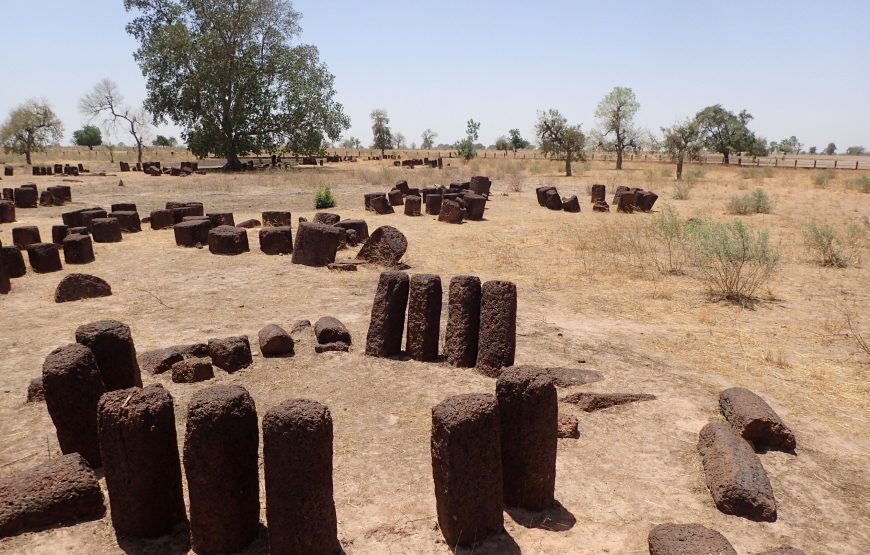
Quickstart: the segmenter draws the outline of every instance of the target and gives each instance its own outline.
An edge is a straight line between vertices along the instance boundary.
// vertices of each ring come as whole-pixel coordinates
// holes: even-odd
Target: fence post
[[[835,160],[834,163],[834,169],[837,169],[837,162],[839,161]]]
[[[860,161],[856,160],[855,165],[855,170],[858,170],[859,162]]]
[[[778,158],[775,158],[774,160],[775,164],[774,164],[776,168],[778,165]]]
[[[813,168],[816,169],[817,165],[817,160],[814,159],[813,162],[814,162],[813,164]]]
[[[798,161],[796,158],[794,162],[794,167],[797,168],[797,165]]]

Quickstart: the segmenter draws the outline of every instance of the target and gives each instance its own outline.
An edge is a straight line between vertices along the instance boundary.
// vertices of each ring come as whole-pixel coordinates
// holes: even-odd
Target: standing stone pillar
[[[501,532],[503,528],[503,490],[500,439],[499,434],[500,422],[495,396],[487,394],[465,394],[447,398],[432,409],[431,447],[433,477],[439,526],[448,546],[469,545]]]
[[[255,403],[246,389],[236,385],[217,385],[200,390],[192,398],[188,406],[184,447],[184,465],[190,503],[190,522],[192,546],[197,553],[224,553],[240,551],[254,540],[258,534],[260,505],[259,500],[258,457],[259,433]]]
[[[551,378],[537,369],[526,367],[515,367],[504,371],[496,383],[496,392],[501,428],[502,468],[504,480],[504,499],[507,507],[517,507],[533,511],[541,511],[553,505],[556,469],[558,406],[556,390]]]
[[[508,367],[514,364],[516,341],[516,328],[517,294],[516,285],[506,281],[490,281],[483,284],[481,290],[480,328],[477,362],[477,368],[486,375],[496,377],[502,368]]]
[[[438,355],[441,310],[442,304],[442,289],[440,277],[436,275],[426,274],[418,274],[410,277],[407,323],[406,352],[412,359],[420,361],[433,361],[437,359]]]
[[[152,538],[170,533],[175,526],[184,522],[186,518],[184,501],[182,495],[181,472],[177,444],[172,396],[161,385],[152,385],[145,388],[131,388],[107,392],[100,400],[98,417],[99,437],[113,526],[120,533],[139,538]]]
[[[264,467],[266,496],[266,512],[271,553],[317,555],[331,555],[341,549],[337,536],[337,522],[333,494],[333,427],[331,415],[327,407],[319,403],[303,399],[288,400],[269,410],[263,418]]]
[[[449,287],[449,297],[448,320],[446,328],[445,349],[446,358],[449,363],[458,367],[474,367],[477,363],[480,316],[481,281],[475,276],[455,276],[451,281]]]
[[[383,272],[380,277],[377,290],[374,298],[369,329],[367,334],[366,355],[380,357],[387,357],[399,354],[401,350],[405,319],[405,314],[409,292],[409,276],[403,272]]]
[[[76,341],[88,347],[93,351],[107,391],[142,386],[140,371],[136,355],[136,351],[129,326],[118,321],[112,320],[102,320],[80,326],[76,331]]]

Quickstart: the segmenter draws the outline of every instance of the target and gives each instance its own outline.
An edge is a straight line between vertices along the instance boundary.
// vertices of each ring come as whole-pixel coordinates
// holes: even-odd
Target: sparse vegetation
[[[673,200],[689,200],[692,187],[691,182],[677,181],[675,184],[674,192],[672,196]]]
[[[767,214],[771,212],[773,208],[773,203],[763,189],[757,187],[752,193],[742,196],[732,197],[728,204],[728,213],[738,215],[747,215],[759,213]]]
[[[323,209],[336,207],[337,203],[329,186],[323,185],[314,192],[314,205],[315,209]]]
[[[811,253],[815,261],[822,266],[844,268],[860,261],[861,254],[867,243],[870,235],[870,222],[865,218],[861,223],[853,222],[846,226],[845,230],[839,231],[830,223],[813,220],[806,224],[803,231],[805,246]]]
[[[830,182],[834,177],[834,171],[825,169],[817,173],[812,177],[812,181],[815,186],[819,188],[827,188]]]
[[[656,257],[656,264],[659,272],[679,275],[684,273],[684,268],[689,260],[691,236],[687,222],[681,219],[677,211],[669,205],[665,205],[661,211],[655,215],[652,221],[652,230],[655,241],[661,248],[664,254]]]
[[[846,185],[847,189],[855,190],[866,194],[870,194],[870,176],[865,174],[857,178],[848,181]]]

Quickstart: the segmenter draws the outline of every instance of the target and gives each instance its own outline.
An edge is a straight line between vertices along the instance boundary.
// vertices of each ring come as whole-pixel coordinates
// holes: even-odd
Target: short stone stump
[[[221,255],[238,255],[249,251],[247,232],[244,228],[224,225],[211,229],[208,233],[208,243],[210,254]]]

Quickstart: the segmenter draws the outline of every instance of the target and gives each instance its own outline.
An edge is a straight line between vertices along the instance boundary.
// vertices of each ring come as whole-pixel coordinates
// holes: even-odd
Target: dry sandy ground
[[[200,200],[208,211],[233,211],[237,222],[269,209],[286,209],[311,219],[311,191],[320,182],[333,184],[342,218],[366,218],[370,229],[389,223],[408,235],[410,272],[440,273],[445,288],[451,277],[462,273],[516,281],[519,291],[517,363],[582,367],[602,372],[604,381],[560,391],[560,397],[579,390],[653,393],[659,399],[586,414],[563,402],[559,410],[580,417],[581,438],[559,440],[556,497],[564,508],[533,527],[519,515],[505,515],[506,536],[476,549],[475,553],[645,554],[649,528],[663,522],[699,522],[721,531],[743,555],[789,543],[812,553],[870,553],[870,451],[868,359],[844,328],[842,310],[851,310],[869,336],[870,282],[864,268],[826,269],[812,265],[800,245],[800,226],[813,214],[838,222],[870,215],[870,197],[841,186],[850,173],[824,189],[814,187],[803,172],[744,176],[740,170],[707,168],[688,201],[670,201],[673,186],[660,165],[638,166],[619,175],[605,166],[582,166],[573,180],[558,176],[558,166],[544,163],[509,170],[478,163],[441,177],[428,169],[403,172],[369,163],[270,174],[176,178],[123,174],[126,187],[117,187],[118,177],[87,177],[73,184],[74,207],[133,200],[143,215],[169,200]],[[215,383],[242,384],[253,394],[260,415],[285,398],[306,397],[327,404],[335,420],[334,476],[340,540],[348,554],[450,553],[437,529],[429,452],[430,408],[447,396],[467,392],[494,392],[494,380],[446,365],[371,359],[362,353],[379,268],[343,273],[292,265],[288,257],[267,257],[258,250],[256,230],[249,231],[252,252],[236,257],[218,257],[205,250],[176,248],[171,231],[146,230],[117,244],[96,244],[96,263],[14,280],[12,294],[0,299],[0,475],[9,475],[60,454],[45,403],[24,404],[27,382],[40,373],[43,358],[55,347],[73,341],[77,325],[110,317],[130,324],[139,351],[245,333],[254,340],[262,325],[335,315],[350,328],[355,352],[315,355],[311,341],[298,345],[295,358],[267,360],[255,354],[253,367],[232,375],[217,370],[213,381],[192,385],[172,384],[168,376],[143,376],[145,383],[162,383],[174,397],[179,441],[183,438],[186,405],[194,391]],[[775,214],[746,217],[752,226],[769,229],[783,253],[783,264],[764,301],[753,310],[708,301],[699,282],[691,276],[662,276],[613,253],[645,216],[591,213],[584,188],[594,182],[645,184],[685,214],[722,219],[728,197],[762,184],[777,203]],[[761,455],[780,506],[776,523],[757,523],[719,513],[707,492],[696,446],[698,430],[717,415],[719,390],[745,385],[765,397],[797,434],[796,455],[774,452]],[[474,172],[488,173],[497,179],[485,221],[451,226],[428,217],[378,216],[362,211],[362,195],[406,174],[414,187]],[[0,540],[2,553],[185,553],[184,533],[148,543],[117,539],[108,516],[102,520]],[[55,305],[53,291],[62,275],[80,270],[108,280],[113,297]],[[541,181],[583,195],[582,214],[553,213],[537,206],[533,186]],[[18,211],[18,225],[38,224],[45,239],[68,207]],[[43,187],[58,178],[5,177],[2,187],[33,180]],[[11,245],[11,225],[2,225],[0,241]],[[268,551],[262,537],[247,553]],[[508,182],[525,182],[523,192],[510,192]]]

